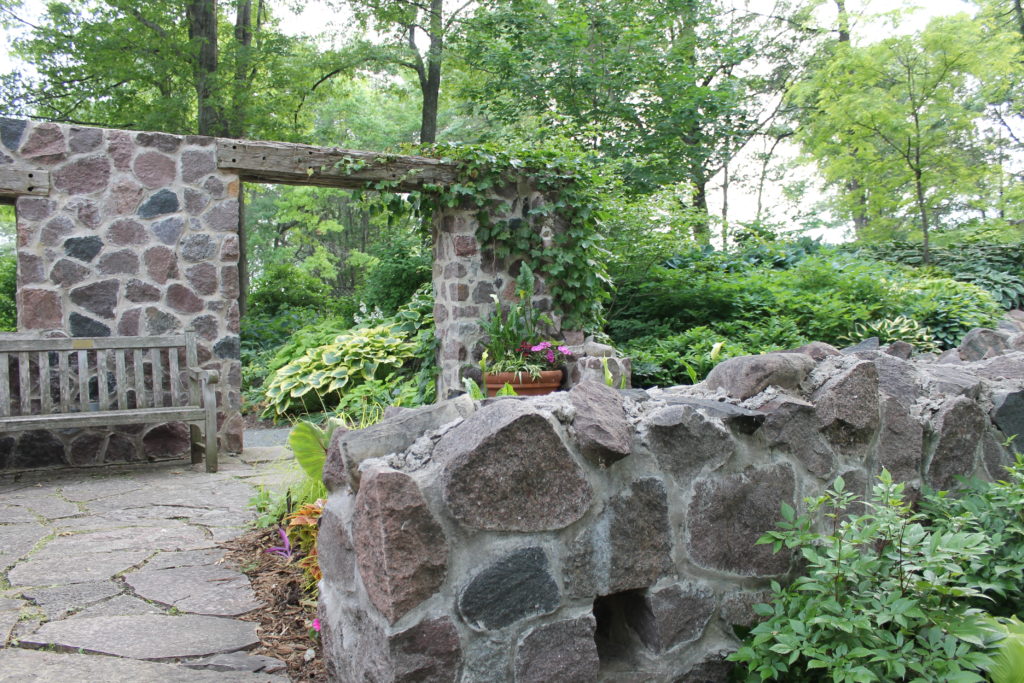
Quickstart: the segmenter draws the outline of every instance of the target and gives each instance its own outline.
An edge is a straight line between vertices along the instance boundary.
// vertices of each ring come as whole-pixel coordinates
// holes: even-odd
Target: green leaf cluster
[[[513,256],[520,258],[544,279],[551,294],[555,311],[561,316],[563,329],[594,329],[603,318],[602,303],[607,299],[610,286],[602,245],[600,190],[604,180],[592,159],[570,146],[550,145],[515,149],[507,145],[436,145],[427,153],[458,165],[457,181],[446,187],[432,187],[417,198],[422,211],[429,216],[441,208],[466,207],[475,209],[478,222],[477,239],[495,257],[501,259]],[[525,177],[550,201],[529,207],[522,206],[519,214],[502,220],[492,220],[492,216],[509,213],[512,207],[508,200],[500,199],[495,192]],[[545,238],[544,226],[550,226],[549,243]]]
[[[984,591],[967,571],[989,558],[1001,541],[975,529],[953,529],[935,524],[904,502],[904,489],[884,470],[867,501],[859,503],[840,476],[831,490],[807,503],[807,513],[799,516],[785,504],[779,529],[765,534],[757,543],[771,544],[775,551],[794,551],[802,558],[803,572],[788,587],[773,583],[773,602],[754,608],[765,620],[753,628],[743,646],[728,658],[746,666],[748,682],[765,680],[861,682],[886,681],[982,682],[993,661],[992,652],[1004,634],[992,625],[990,617],[972,604]],[[815,519],[824,520],[819,531]]]

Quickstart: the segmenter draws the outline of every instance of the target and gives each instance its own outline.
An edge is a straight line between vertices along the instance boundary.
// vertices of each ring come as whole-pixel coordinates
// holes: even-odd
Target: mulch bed
[[[304,571],[282,557],[265,552],[267,548],[278,545],[280,540],[274,528],[253,530],[222,545],[228,550],[226,561],[248,575],[257,598],[264,603],[264,607],[240,618],[259,623],[258,634],[261,645],[252,652],[280,659],[288,664],[288,675],[292,681],[307,683],[325,683],[327,677],[319,641],[311,640],[309,634],[312,621],[316,614],[315,601],[303,592]],[[314,647],[315,657],[307,660],[307,651]]]

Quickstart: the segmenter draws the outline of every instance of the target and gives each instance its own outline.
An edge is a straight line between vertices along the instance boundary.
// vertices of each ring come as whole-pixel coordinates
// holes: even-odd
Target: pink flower
[[[551,343],[546,341],[539,344],[530,348],[531,352],[538,352],[542,351],[551,347]]]
[[[571,350],[566,346],[562,345],[557,347],[557,350],[564,355],[569,356],[573,355],[572,354]]]
[[[314,618],[312,625],[313,630],[317,632],[320,632],[321,628],[320,620],[318,618]]]
[[[547,352],[546,356],[549,363],[553,363],[555,359],[555,356],[553,351],[549,349]]]

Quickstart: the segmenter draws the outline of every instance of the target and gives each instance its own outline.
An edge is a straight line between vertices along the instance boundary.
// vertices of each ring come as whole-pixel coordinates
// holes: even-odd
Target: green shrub
[[[936,529],[949,533],[965,531],[979,533],[988,538],[993,548],[991,553],[981,561],[965,568],[965,576],[971,583],[980,587],[986,596],[975,601],[975,606],[983,608],[998,616],[1024,616],[1024,458],[1018,455],[1015,463],[1007,469],[1005,478],[995,483],[972,481],[967,483],[967,488],[953,496],[943,492],[924,498],[920,507]]]
[[[761,680],[862,682],[871,681],[985,681],[981,674],[993,665],[991,652],[1003,635],[983,612],[970,604],[983,593],[963,569],[980,564],[993,549],[993,539],[981,532],[929,526],[927,518],[903,502],[903,484],[895,484],[884,470],[863,514],[849,515],[855,500],[838,477],[832,490],[809,503],[808,514],[797,517],[791,507],[783,505],[784,522],[757,542],[773,544],[774,550],[795,549],[803,559],[804,573],[785,588],[774,582],[772,604],[756,605],[755,611],[767,619],[753,628],[743,646],[728,659],[746,665],[749,681]],[[813,517],[822,512],[828,530],[815,532]]]
[[[17,259],[15,253],[2,253],[0,257],[0,331],[17,331],[17,324],[16,292],[17,286]]]
[[[408,301],[412,298],[418,289],[431,280],[432,266],[432,257],[428,249],[424,249],[415,237],[411,236],[396,237],[373,251],[376,261],[366,274],[357,292],[356,298],[370,308],[378,308],[386,315],[392,315]]]
[[[995,327],[1003,312],[992,296],[977,286],[944,278],[926,277],[906,280],[899,285],[897,292],[903,302],[897,313],[916,320],[930,331],[941,348],[946,349],[958,346],[963,336],[972,329],[980,327]]]
[[[934,337],[929,330],[916,321],[904,316],[898,316],[894,318],[877,320],[866,323],[856,323],[852,332],[845,336],[844,340],[853,344],[876,336],[880,343],[884,344],[898,341],[902,341],[913,345],[918,352],[932,352],[937,351],[939,347]]]
[[[977,285],[988,292],[1005,309],[1024,307],[1024,244],[1018,242],[1005,244],[975,240],[959,242],[955,247],[934,247],[930,249],[931,265],[957,280]],[[890,242],[885,244],[865,245],[853,245],[847,248],[876,259],[916,266],[924,265],[919,246],[903,242]]]
[[[280,347],[268,364],[271,373],[265,389],[266,415],[278,415],[336,411],[340,417],[356,423],[372,420],[389,405],[417,405],[434,400],[436,372],[436,338],[433,320],[433,302],[429,285],[425,285],[391,318],[376,318],[360,326],[338,330],[343,319],[329,319],[298,331],[288,343]]]
[[[289,310],[306,309],[330,313],[340,313],[339,304],[329,285],[320,278],[302,270],[292,263],[287,262],[269,265],[264,273],[253,282],[247,300],[247,315],[254,315],[272,317]]]

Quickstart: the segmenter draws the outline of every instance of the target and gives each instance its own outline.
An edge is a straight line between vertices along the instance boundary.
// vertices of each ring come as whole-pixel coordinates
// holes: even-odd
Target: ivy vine
[[[409,178],[367,182],[365,189],[378,192],[381,209],[394,217],[411,211],[428,219],[438,211],[447,208],[475,209],[478,223],[477,240],[500,259],[516,254],[547,282],[555,312],[562,317],[564,329],[594,329],[603,321],[602,304],[609,297],[610,281],[605,263],[598,193],[601,182],[596,167],[581,154],[563,149],[543,148],[511,150],[491,145],[464,145],[438,144],[418,152],[455,165],[458,169],[455,181],[449,185],[424,184],[420,191],[396,195],[396,188]],[[525,177],[549,201],[528,209],[524,216],[494,221],[493,215],[508,212],[512,204],[497,194],[497,190]],[[557,221],[549,242],[546,246],[537,222],[551,217]],[[344,160],[335,166],[345,174],[362,170],[363,165]]]

